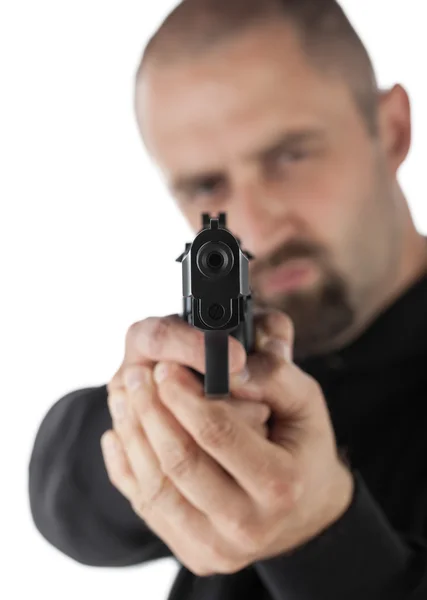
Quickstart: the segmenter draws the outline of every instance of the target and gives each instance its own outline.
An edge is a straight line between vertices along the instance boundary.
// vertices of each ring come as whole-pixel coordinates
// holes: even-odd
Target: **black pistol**
[[[249,261],[254,258],[250,253],[241,249],[240,242],[226,227],[226,213],[220,213],[218,217],[211,218],[209,213],[202,213],[202,228],[191,243],[187,243],[184,252],[176,261],[182,263],[183,319],[204,333],[205,343],[205,374],[195,373],[204,383],[205,394],[209,397],[227,396],[229,392],[229,372],[228,339],[229,334],[240,341],[248,354],[252,352],[254,345],[253,308],[249,279]]]

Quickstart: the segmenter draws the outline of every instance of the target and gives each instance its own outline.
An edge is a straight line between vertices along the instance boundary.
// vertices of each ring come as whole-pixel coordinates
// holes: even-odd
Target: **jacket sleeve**
[[[321,534],[291,552],[255,563],[255,568],[274,600],[427,600],[427,541],[425,535],[402,535],[394,530],[371,494],[358,471],[354,471],[355,488],[352,503],[344,515]]]
[[[36,435],[29,463],[28,484],[31,515],[38,531],[51,544],[65,554],[83,564],[102,567],[115,567],[132,565],[171,556],[171,551],[134,512],[130,504],[109,481],[103,459],[100,443],[101,436],[112,424],[107,402],[107,385],[77,390],[69,393],[54,404],[43,419]]]

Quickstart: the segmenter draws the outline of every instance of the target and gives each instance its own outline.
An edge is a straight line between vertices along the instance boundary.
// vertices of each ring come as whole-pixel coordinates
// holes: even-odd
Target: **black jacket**
[[[235,574],[197,577],[182,566],[171,592],[170,600],[356,600],[427,600],[427,281],[427,276],[417,282],[375,321],[357,341],[335,354],[306,361],[299,365],[319,381],[326,397],[339,447],[346,452],[356,483],[354,501],[342,518],[316,538],[288,554],[258,562]],[[29,465],[29,491],[32,514],[37,529],[55,547],[81,563],[96,566],[128,566],[173,555],[171,551],[135,514],[128,503],[108,480],[100,450],[100,436],[112,425],[107,405],[107,391],[105,385],[71,392],[54,404],[43,420],[36,437]]]

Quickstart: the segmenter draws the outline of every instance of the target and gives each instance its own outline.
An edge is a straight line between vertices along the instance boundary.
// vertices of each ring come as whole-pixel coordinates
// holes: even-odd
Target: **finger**
[[[254,318],[255,328],[255,352],[250,355],[247,359],[245,372],[246,376],[242,378],[242,374],[234,374],[230,376],[230,389],[236,398],[247,399],[251,399],[255,401],[261,401],[265,395],[262,386],[261,388],[253,383],[254,373],[254,366],[257,373],[262,372],[265,368],[265,364],[264,355],[270,356],[281,361],[292,363],[293,357],[294,327],[292,321],[286,314],[276,310],[259,311]]]
[[[277,425],[276,431],[288,431],[290,442],[296,433],[295,439],[302,440],[302,433],[304,429],[308,430],[308,421],[312,431],[317,430],[321,431],[327,424],[329,412],[322,392],[317,382],[293,363],[287,363],[273,354],[261,353],[248,357],[248,367],[251,372],[251,378],[247,386],[260,395],[261,401],[269,406],[272,412],[273,426]],[[274,435],[269,439],[276,439]]]
[[[201,449],[185,428],[179,423],[167,407],[160,401],[151,370],[141,367],[133,367],[127,374],[135,381],[139,377],[141,385],[128,391],[132,406],[139,419],[148,440],[159,462],[159,468],[173,483],[186,500],[211,519],[227,518],[231,521],[241,514],[248,499],[235,482],[214,459]],[[187,373],[189,386],[202,396],[203,388],[198,380],[184,368],[183,370]]]
[[[231,409],[235,411],[236,419],[244,421],[256,432],[263,437],[268,437],[270,433],[271,415],[272,415],[270,407],[264,403],[256,403],[246,397],[244,400],[233,399],[224,401]]]
[[[294,329],[293,322],[287,314],[281,311],[274,309],[269,309],[265,311],[254,314],[254,325],[256,329],[261,330],[262,333],[268,337],[276,337],[286,339],[293,341],[294,333]]]
[[[184,321],[179,315],[170,315],[166,317],[152,317],[136,323],[129,328],[126,340],[125,364],[141,364],[141,358],[156,363],[160,361],[176,361],[201,373],[205,373],[205,345],[203,332]],[[232,336],[228,336],[229,365],[230,373],[239,372],[244,368],[246,361],[246,353],[242,344]]]
[[[113,430],[108,430],[101,436],[101,449],[107,473],[110,481],[117,489],[124,496],[130,501],[134,498],[137,492],[137,482],[134,474],[130,466],[125,453],[117,435]]]
[[[249,400],[232,399],[225,401],[230,408],[234,411],[237,419],[241,419],[253,427],[257,427],[267,422],[271,414],[271,409],[266,403],[256,403]]]
[[[132,422],[134,419],[131,406],[127,398],[126,390],[122,387],[115,389],[108,393],[107,400],[108,406],[112,420],[113,427],[119,438],[123,443],[127,436],[131,435],[132,431]]]
[[[212,553],[213,548],[210,541],[215,539],[211,524],[201,513],[193,512],[182,502],[182,498],[177,493],[178,511],[175,507],[171,507],[171,511],[162,514],[158,510],[155,514],[150,510],[147,515],[146,500],[142,498],[138,482],[131,468],[121,442],[114,430],[107,430],[101,438],[101,446],[107,473],[111,482],[130,502],[136,514],[141,517],[152,530],[156,534],[165,542],[176,557],[189,566],[195,563],[188,551],[197,543],[201,545],[202,557],[212,561],[215,557]],[[169,497],[173,496],[173,489],[169,489]],[[185,526],[186,536],[181,535]],[[189,538],[193,543],[188,544]]]
[[[265,345],[271,340],[280,340],[284,342],[283,347],[282,354],[286,360],[290,359],[291,354],[290,350],[292,349],[294,341],[294,326],[292,321],[288,315],[280,311],[274,309],[258,314],[254,317],[255,341],[256,350],[261,351],[265,351]]]
[[[108,403],[116,436],[125,450],[130,467],[135,474],[136,478],[140,485],[144,486],[144,490],[146,494],[146,498],[142,499],[138,493],[138,500],[134,496],[132,501],[137,503],[141,512],[142,504],[146,505],[148,511],[150,500],[160,492],[156,491],[150,493],[146,486],[145,479],[149,479],[149,484],[156,490],[161,490],[168,485],[163,474],[160,469],[157,458],[150,447],[140,426],[130,400],[125,390],[114,390],[108,397]]]
[[[286,459],[281,448],[262,437],[244,422],[238,419],[223,400],[209,401],[192,390],[187,378],[189,374],[177,364],[158,363],[154,371],[158,384],[159,396],[161,400],[173,414],[182,426],[205,452],[220,464],[252,498],[261,503],[268,497],[272,482],[277,482],[277,473],[283,473],[286,467]],[[291,477],[292,460],[289,456],[289,471]],[[284,482],[284,489],[290,479]],[[228,501],[223,497],[223,503]]]
[[[138,493],[138,498],[132,498],[133,502],[137,502],[139,511],[147,514],[156,497],[164,492],[165,501],[170,500],[173,490],[169,490],[169,483],[161,469],[156,456],[147,440],[144,432],[139,424],[137,415],[133,409],[131,400],[125,390],[116,390],[109,395],[108,401],[115,432],[124,449],[130,466],[141,488],[143,488],[144,497]]]
[[[129,467],[134,474],[137,486],[129,490],[129,499],[135,512],[148,523],[151,528],[167,543],[179,548],[179,539],[182,534],[182,527],[189,521],[202,532],[206,530],[207,524],[202,514],[186,500],[166,475],[162,471],[158,459],[149,442],[132,408],[132,403],[125,392],[113,393],[111,403],[117,438],[122,447],[128,461]],[[120,402],[125,402],[125,407],[120,408],[118,417],[115,407],[116,403],[114,398],[121,397]]]

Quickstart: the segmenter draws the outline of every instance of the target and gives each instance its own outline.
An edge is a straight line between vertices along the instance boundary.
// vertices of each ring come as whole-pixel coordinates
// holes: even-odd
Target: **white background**
[[[1,447],[1,595],[13,599],[30,594],[49,600],[140,598],[155,600],[166,598],[177,569],[172,559],[126,569],[99,569],[82,566],[56,551],[38,534],[30,518],[27,493],[27,467],[34,436],[44,414],[57,399],[73,389],[104,384],[121,363],[126,330],[131,323],[150,315],[161,315],[181,310],[181,272],[176,259],[192,235],[166,192],[139,139],[132,108],[134,72],[143,47],[149,36],[173,5],[172,1],[100,0],[48,1],[0,0],[0,234],[1,268],[0,352],[2,384]],[[413,111],[413,148],[400,176],[419,230],[427,233],[427,213],[424,182],[427,87],[425,82],[427,45],[423,3],[419,0],[345,0],[342,4],[371,53],[382,87],[401,82],[410,93]]]

